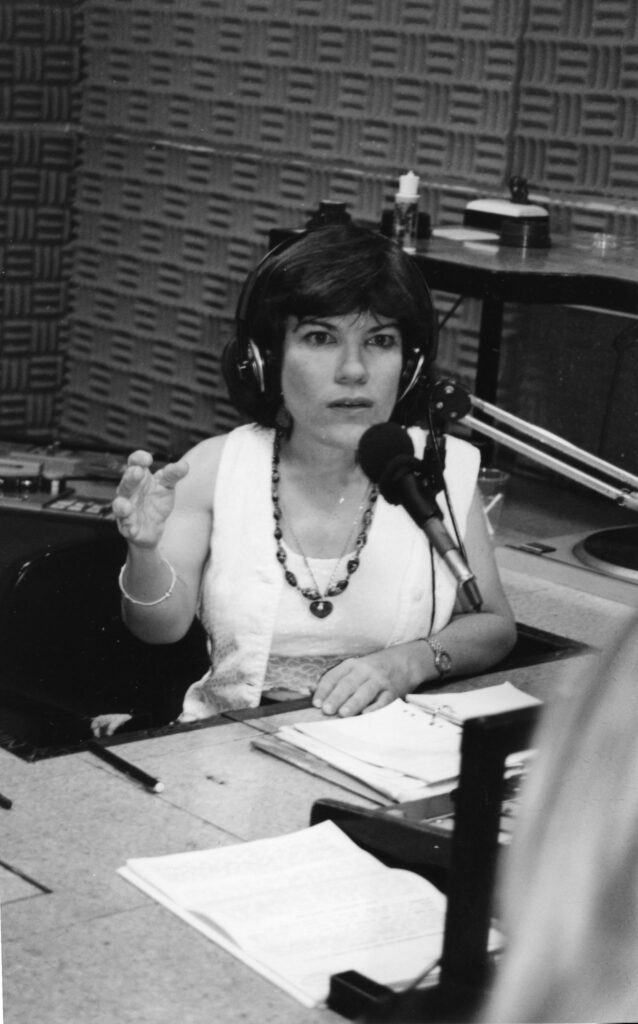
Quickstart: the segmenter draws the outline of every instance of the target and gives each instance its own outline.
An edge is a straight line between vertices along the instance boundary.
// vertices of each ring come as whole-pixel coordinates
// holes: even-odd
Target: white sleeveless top
[[[284,666],[287,687],[308,693],[328,666],[350,656],[356,656],[438,632],[449,622],[456,598],[456,582],[438,555],[431,556],[429,541],[404,510],[379,497],[358,568],[345,591],[332,599],[333,612],[322,620],[310,614],[308,600],[285,582],[282,567],[276,558],[271,492],[273,431],[247,424],[228,434],[220,462],[214,498],[214,520],[209,561],[203,577],[198,614],[208,634],[212,668],[186,692],[182,720],[204,718],[229,709],[258,706],[263,691],[280,685]],[[458,528],[463,536],[480,463],[477,449],[450,436],[447,440],[445,477]],[[335,566],[334,559],[317,559],[310,562],[320,588],[327,582]],[[287,551],[288,564],[303,586],[312,585],[300,555]],[[418,457],[424,452],[425,434],[420,428],[409,429]],[[344,577],[346,559],[342,560],[337,579]],[[444,510],[444,522],[452,533],[448,510]]]

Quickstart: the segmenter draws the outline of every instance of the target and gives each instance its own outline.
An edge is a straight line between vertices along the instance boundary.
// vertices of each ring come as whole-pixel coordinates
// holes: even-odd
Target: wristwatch
[[[445,651],[440,643],[436,640],[427,638],[423,638],[425,642],[430,648],[434,656],[434,665],[439,675],[439,678],[443,679],[451,673],[452,669],[452,660],[449,654]]]

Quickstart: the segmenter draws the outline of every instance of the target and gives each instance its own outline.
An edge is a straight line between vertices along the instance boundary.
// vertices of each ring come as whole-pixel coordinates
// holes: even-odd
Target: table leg
[[[492,404],[496,404],[498,385],[499,365],[503,315],[503,302],[495,299],[484,299],[482,305],[475,384],[475,395]]]

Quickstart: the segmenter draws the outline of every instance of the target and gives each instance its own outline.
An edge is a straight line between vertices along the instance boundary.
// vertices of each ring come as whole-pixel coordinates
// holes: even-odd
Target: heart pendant
[[[333,609],[333,605],[330,601],[322,600],[315,600],[310,603],[310,610],[313,615],[318,618],[324,618],[330,614]]]

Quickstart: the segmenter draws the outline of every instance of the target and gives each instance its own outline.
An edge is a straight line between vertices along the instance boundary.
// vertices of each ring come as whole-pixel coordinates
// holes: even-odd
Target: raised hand
[[[176,485],[188,472],[188,463],[184,460],[174,463],[170,463],[155,473],[151,472],[152,456],[147,452],[139,449],[129,456],[126,468],[120,481],[112,507],[120,533],[131,543],[144,547],[156,547],[160,542],[164,529],[164,525],[174,506]]]

